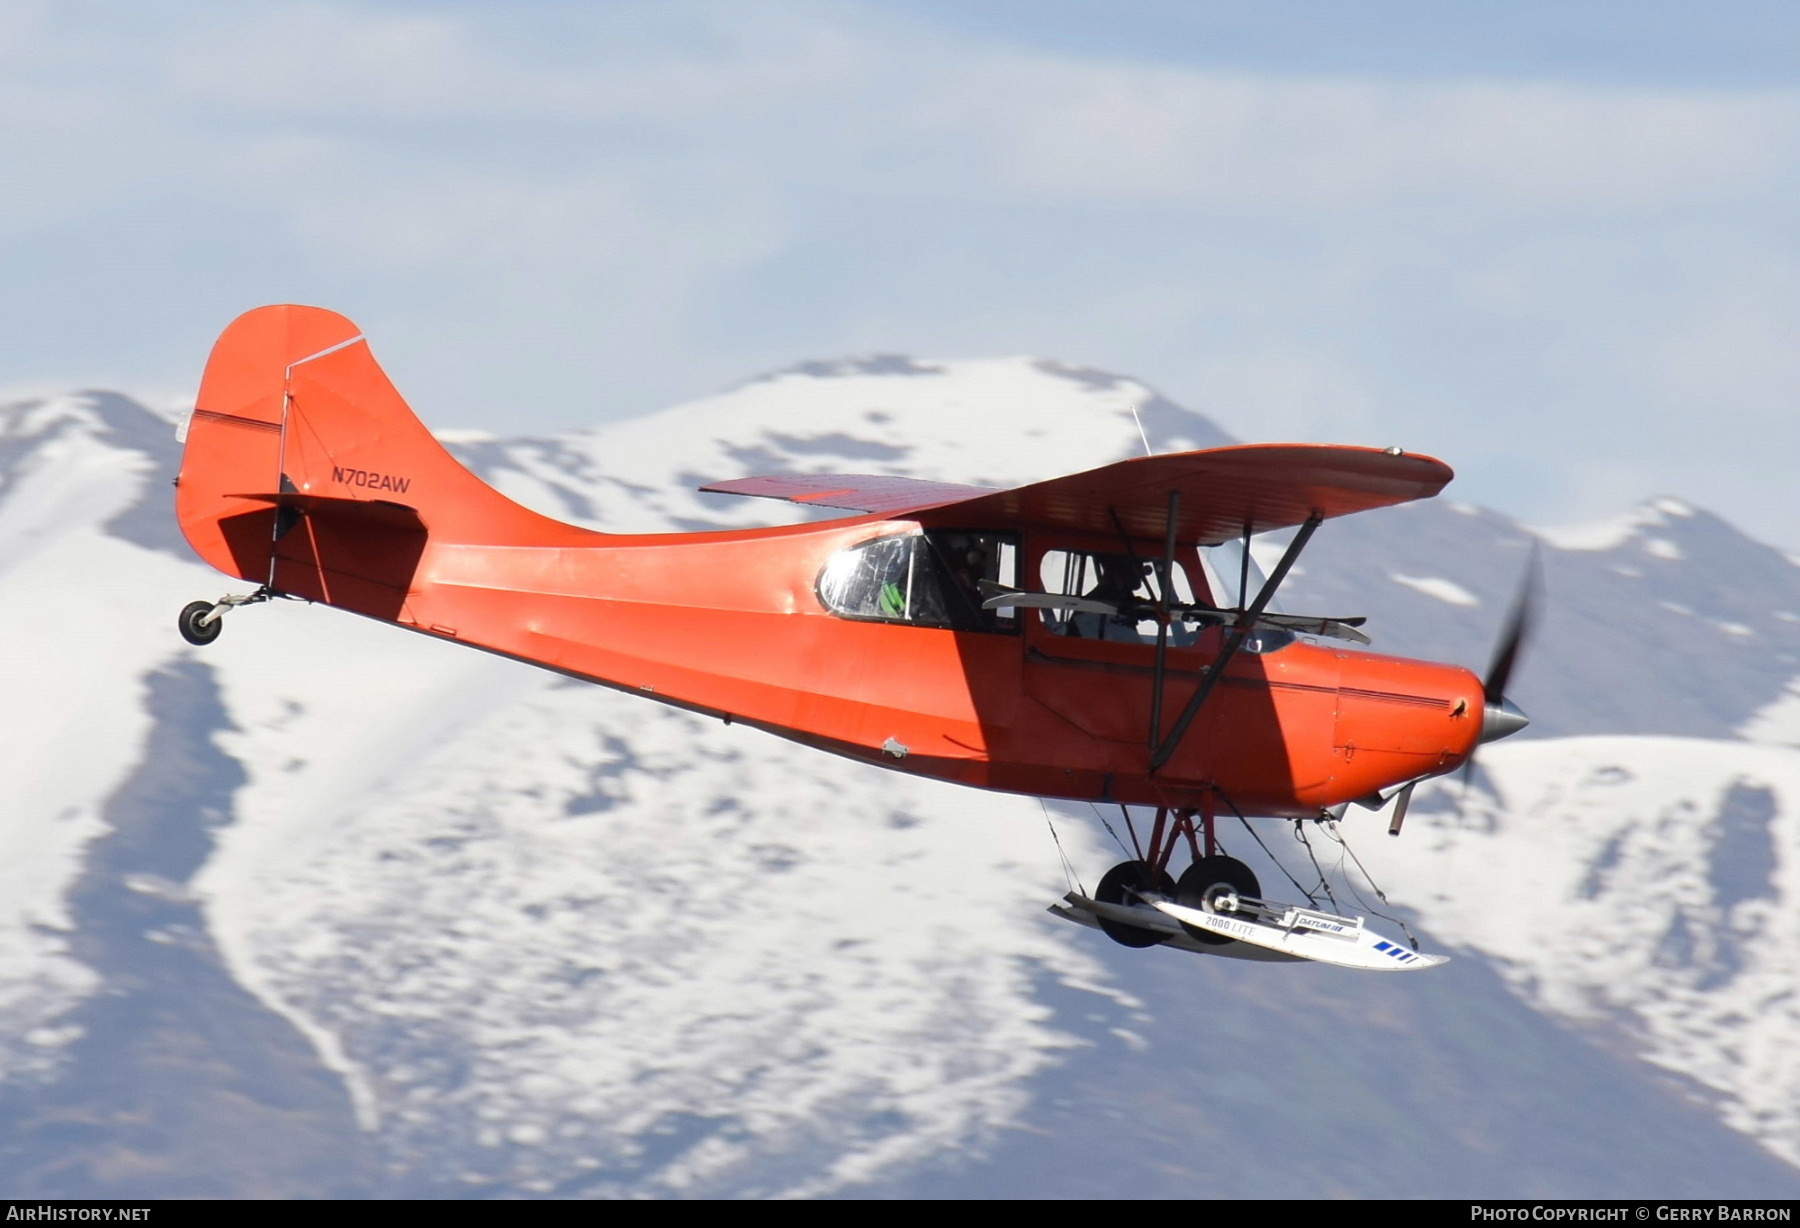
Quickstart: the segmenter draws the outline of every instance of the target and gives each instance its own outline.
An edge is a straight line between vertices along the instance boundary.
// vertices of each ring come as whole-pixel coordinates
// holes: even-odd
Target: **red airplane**
[[[564,524],[514,503],[464,468],[428,431],[392,386],[354,323],[323,308],[277,304],[241,315],[215,343],[188,427],[175,506],[190,546],[218,571],[260,585],[254,593],[187,605],[179,627],[192,644],[214,641],[226,610],[280,596],[322,603],[903,772],[1038,797],[1156,807],[1154,829],[1135,857],[1112,868],[1079,917],[1127,945],[1242,946],[1186,910],[1250,916],[1260,891],[1249,867],[1218,852],[1213,824],[1220,814],[1309,820],[1399,795],[1391,830],[1397,833],[1413,784],[1460,767],[1479,745],[1526,723],[1503,695],[1525,621],[1518,611],[1485,682],[1465,668],[1335,648],[1327,640],[1367,643],[1358,619],[1276,614],[1270,601],[1323,520],[1436,495],[1453,476],[1441,461],[1392,449],[1309,445],[1236,446],[1134,459],[1005,491],[886,476],[791,474],[723,481],[703,488],[861,513],[802,526],[621,536]],[[1267,580],[1252,575],[1247,543],[1255,533],[1298,528]],[[1240,560],[1221,577],[1200,548],[1234,543]],[[1184,842],[1192,863],[1176,882],[1167,865]]]

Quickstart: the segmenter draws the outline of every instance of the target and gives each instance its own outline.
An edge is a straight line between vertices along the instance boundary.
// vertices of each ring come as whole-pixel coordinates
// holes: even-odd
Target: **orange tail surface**
[[[176,500],[179,525],[194,551],[222,572],[286,593],[384,619],[399,619],[423,554],[431,542],[504,544],[600,537],[541,516],[509,500],[461,465],[420,422],[377,364],[356,325],[339,314],[308,306],[278,305],[254,309],[229,324],[210,354],[187,435]]]

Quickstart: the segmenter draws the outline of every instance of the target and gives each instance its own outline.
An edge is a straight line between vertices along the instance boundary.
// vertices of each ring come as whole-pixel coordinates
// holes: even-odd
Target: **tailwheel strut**
[[[178,628],[185,641],[197,646],[204,646],[216,640],[222,630],[222,618],[227,611],[237,607],[269,601],[276,594],[265,584],[250,594],[227,594],[216,602],[196,601],[184,606],[178,617]]]

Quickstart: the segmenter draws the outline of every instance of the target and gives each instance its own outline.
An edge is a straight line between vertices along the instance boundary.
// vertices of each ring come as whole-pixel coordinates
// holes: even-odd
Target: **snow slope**
[[[322,609],[284,602],[232,614],[220,642],[196,654],[174,636],[173,611],[227,586],[186,557],[168,522],[169,424],[119,397],[89,394],[0,408],[0,618],[19,652],[6,655],[6,904],[0,912],[1,1116],[14,1132],[0,1159],[20,1192],[143,1190],[121,1174],[159,1172],[167,1190],[464,1194],[790,1194],[942,1188],[903,1184],[955,1158],[967,1193],[1070,1182],[1090,1193],[1457,1193],[1457,1164],[1496,1191],[1609,1190],[1649,1172],[1681,1189],[1800,1190],[1744,1138],[1795,1159],[1786,1006],[1756,1006],[1787,965],[1781,930],[1796,894],[1786,868],[1726,909],[1696,858],[1756,855],[1732,797],[1771,797],[1767,849],[1790,842],[1791,752],[1736,739],[1782,696],[1800,647],[1800,580],[1792,563],[1703,514],[1634,522],[1599,548],[1549,551],[1553,610],[1543,645],[1520,675],[1520,701],[1553,733],[1658,735],[1508,742],[1489,761],[1502,804],[1475,797],[1461,826],[1423,799],[1406,839],[1364,850],[1372,868],[1430,927],[1515,985],[1521,1006],[1471,972],[1403,991],[1117,947],[1042,914],[1065,881],[1038,805],[912,780]],[[888,472],[1001,486],[1224,436],[1131,379],[1025,359],[930,363],[889,356],[805,365],[658,415],[548,440],[455,435],[452,447],[504,490],[549,512],[615,531],[773,522],[806,511],[693,491],[703,481],[783,470]],[[1529,1031],[1536,1070],[1596,1068],[1584,1129],[1661,1129],[1686,1150],[1591,1158],[1592,1186],[1562,1165],[1553,1125],[1497,1108],[1484,1144],[1443,1129],[1415,1140],[1447,1184],[1421,1187],[1371,1165],[1259,1171],[1249,1155],[1229,1172],[1153,1157],[1218,1090],[1222,1058],[1284,1090],[1258,1113],[1288,1132],[1310,1116],[1435,1120],[1433,1089],[1392,1079],[1355,1026],[1319,1041],[1368,1079],[1333,1101],[1329,1081],[1288,1079],[1287,1028],[1309,1029],[1326,998],[1348,1019],[1481,1008],[1485,1025]],[[1286,604],[1373,614],[1379,648],[1478,662],[1506,602],[1529,536],[1504,516],[1437,504],[1326,526]],[[1419,1027],[1408,1044],[1513,1087],[1535,1078],[1458,1027]],[[1115,858],[1092,818],[1061,812],[1056,830],[1089,882]],[[71,1113],[124,1122],[123,1087],[146,1130],[117,1129],[73,1151],[55,1127]],[[1121,1157],[1082,1146],[1096,1117],[1142,1124],[1150,1141]],[[1533,1009],[1622,1035],[1620,1066],[1579,1035],[1531,1024]],[[1701,1111],[1660,1089],[1652,1069],[1675,1071],[1715,1099]],[[1568,915],[1605,939],[1558,947],[1549,917]],[[1582,796],[1581,838],[1535,815]],[[246,1143],[278,1134],[290,1167],[271,1174]],[[1603,766],[1638,774],[1624,791],[1584,783]],[[1645,817],[1690,801],[1694,823]],[[159,1053],[199,1054],[176,1079]],[[1705,927],[1728,915],[1734,955]],[[1218,1057],[1201,1041],[1216,1028],[1234,1037]],[[1166,1066],[1165,1092],[1133,1090]]]
[[[41,1071],[72,1034],[54,1020],[98,985],[91,970],[68,957],[66,889],[80,869],[83,848],[101,832],[100,807],[141,754],[151,722],[141,703],[140,678],[176,651],[179,640],[168,621],[139,618],[134,595],[165,585],[170,575],[198,572],[106,532],[106,522],[131,506],[151,467],[146,456],[114,440],[103,402],[71,396],[11,407],[0,415],[0,626],[6,627],[9,646],[0,661],[0,779],[6,782],[0,821],[0,1059],[8,1076]]]
[[[1028,964],[1080,982],[1101,969],[1038,919],[1043,894],[1057,874],[1037,806],[838,764],[760,734],[509,666],[422,641],[397,653],[387,628],[357,625],[347,638],[318,637],[307,624],[330,611],[288,610],[231,628],[236,653],[283,664],[225,689],[245,728],[224,743],[250,770],[235,826],[199,883],[221,943],[248,984],[330,1038],[348,1061],[365,1119],[403,1163],[433,1171],[451,1154],[454,1180],[552,1192],[589,1173],[588,1191],[813,1193],[984,1132],[1018,1108],[1022,1082],[1066,1043],[1031,1000]],[[745,1175],[770,1155],[800,1151],[813,1161],[776,1177]],[[374,673],[403,710],[368,705]],[[655,1144],[679,1122],[679,1148]],[[365,637],[369,655],[340,655]]]
[[[810,363],[747,383],[723,394],[626,422],[541,440],[501,440],[459,431],[446,439],[467,462],[514,498],[560,517],[624,533],[793,522],[810,513],[792,504],[697,493],[695,487],[722,477],[785,472],[852,472],[890,474],[1007,487],[1140,454],[1146,442],[1159,451],[1215,446],[1231,442],[1207,421],[1181,410],[1135,380],[1039,360],[1014,359],[925,362],[889,356],[832,363]]]
[[[1481,758],[1485,785],[1462,800],[1458,786],[1445,784],[1414,806],[1404,840],[1365,843],[1364,861],[1394,898],[1410,902],[1437,937],[1487,956],[1526,998],[1570,1020],[1611,1028],[1647,1059],[1704,1087],[1727,1122],[1800,1164],[1800,1003],[1793,988],[1800,982],[1800,749],[1681,738],[1600,736],[1495,744]]]

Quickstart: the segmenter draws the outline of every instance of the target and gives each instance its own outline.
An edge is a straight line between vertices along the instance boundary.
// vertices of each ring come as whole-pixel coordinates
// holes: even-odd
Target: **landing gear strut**
[[[1173,899],[1178,903],[1210,912],[1218,911],[1238,896],[1261,897],[1260,885],[1253,871],[1245,863],[1219,852],[1214,834],[1214,817],[1209,806],[1203,811],[1158,809],[1148,849],[1138,848],[1139,858],[1114,865],[1100,881],[1094,898],[1102,903],[1133,905],[1146,893]],[[1096,917],[1099,926],[1112,940],[1128,947],[1148,947],[1163,941],[1167,935],[1108,918]],[[1185,838],[1193,861],[1177,880],[1171,877],[1166,867],[1175,848]],[[1228,945],[1235,939],[1183,923],[1182,928],[1196,940],[1207,945]],[[1136,830],[1131,828],[1133,846],[1137,845]]]
[[[249,595],[228,594],[215,603],[200,601],[191,602],[183,608],[178,617],[178,628],[185,641],[197,646],[204,646],[216,640],[221,632],[223,615],[232,608],[263,602],[271,599],[274,593],[265,585]]]

